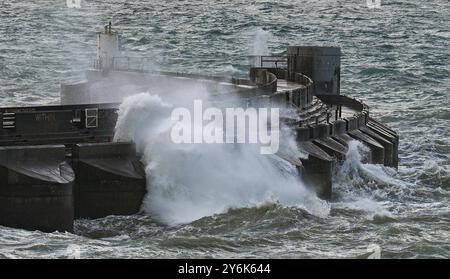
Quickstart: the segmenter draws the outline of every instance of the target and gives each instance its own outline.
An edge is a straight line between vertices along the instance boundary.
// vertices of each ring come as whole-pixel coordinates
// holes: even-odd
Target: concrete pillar
[[[368,135],[363,133],[359,130],[352,130],[354,131],[349,131],[348,134],[355,139],[360,141],[367,145],[370,148],[371,152],[371,163],[376,164],[384,164],[385,162],[385,150],[383,146],[374,139]]]
[[[357,118],[358,120],[358,127],[360,128],[366,126],[366,114],[362,114],[361,112],[360,116],[359,114]]]
[[[298,46],[290,46],[288,49],[288,78],[293,81],[295,72],[303,73],[312,79],[314,83],[314,95],[340,95],[340,63],[341,51],[339,47]]]
[[[72,191],[75,177],[72,169],[66,161],[65,154],[65,147],[61,145],[53,145],[49,146],[34,146],[0,147],[0,225],[31,230],[39,230],[44,232],[65,231],[73,231],[74,212]]]
[[[341,161],[344,161],[348,148],[344,145],[330,137],[329,138],[325,138],[313,140],[314,145],[315,144],[330,155],[336,158]]]
[[[374,119],[370,117],[368,117],[368,121],[367,126],[374,131],[378,133],[382,132],[380,135],[384,136],[393,142],[394,146],[394,156],[393,154],[394,160],[393,165],[398,168],[399,160],[398,155],[399,141],[399,137],[398,133],[393,130],[386,125],[377,121]]]
[[[333,158],[320,148],[311,142],[299,142],[298,145],[302,151],[308,154],[308,159],[300,158],[304,168],[304,172],[301,176],[304,181],[307,185],[312,187],[320,198],[330,200],[332,193],[332,184],[333,166],[334,162]]]
[[[340,143],[345,146],[348,146],[348,142],[354,139],[347,134],[348,133],[342,133],[344,134],[339,134],[332,136],[332,138]]]
[[[308,90],[306,89],[302,89],[300,92],[301,95],[300,100],[301,102],[300,107],[304,109],[306,109],[310,104],[311,103],[308,98],[309,98],[308,94]]]
[[[137,213],[140,209],[144,197],[146,192],[146,182],[143,167],[140,163],[135,151],[134,145],[129,143],[96,143],[94,144],[77,144],[73,150],[73,166],[77,177],[75,187],[75,216],[79,218],[98,218],[110,215],[129,215]]]
[[[350,131],[358,129],[359,125],[358,119],[354,117],[349,117],[344,119],[347,123],[347,131]]]
[[[296,130],[297,135],[296,137],[298,142],[300,142],[307,141],[311,139],[311,131],[310,127],[297,127]]]
[[[343,134],[347,132],[347,124],[345,120],[339,119],[332,123],[332,135],[338,135]]]
[[[385,152],[384,157],[384,165],[387,166],[394,166],[394,144],[388,140],[384,138],[370,129],[366,127],[363,127],[359,129],[361,131],[374,139],[380,144],[383,146]]]
[[[387,140],[393,145],[392,156],[392,167],[398,168],[398,152],[399,140],[398,135],[387,130],[383,128],[372,122],[369,122],[367,128],[369,129],[378,135]]]
[[[321,138],[329,137],[330,135],[330,126],[327,124],[319,124],[311,127],[312,135],[312,139]]]

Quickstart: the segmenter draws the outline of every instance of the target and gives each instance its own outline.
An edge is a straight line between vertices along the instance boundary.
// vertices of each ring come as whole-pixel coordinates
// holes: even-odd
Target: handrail
[[[250,58],[252,66],[256,66],[262,68],[270,68],[283,69],[287,68],[287,56],[267,55],[251,55],[247,57]]]
[[[318,98],[323,102],[329,104],[342,106],[347,107],[354,110],[359,112],[367,109],[367,105],[355,99],[342,95],[317,95]]]

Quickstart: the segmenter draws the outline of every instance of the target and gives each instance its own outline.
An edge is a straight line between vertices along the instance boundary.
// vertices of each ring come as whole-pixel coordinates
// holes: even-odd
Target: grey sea
[[[399,170],[376,165],[363,164],[351,156],[337,171],[333,184],[335,195],[326,214],[313,214],[299,206],[288,206],[275,202],[231,208],[187,223],[169,225],[146,213],[130,216],[114,216],[93,220],[76,220],[74,233],[45,233],[0,227],[0,258],[66,258],[76,255],[82,258],[179,258],[184,257],[271,258],[366,258],[376,252],[383,258],[450,258],[450,2],[446,0],[419,1],[415,0],[380,1],[380,7],[373,7],[364,0],[296,0],[288,1],[258,0],[250,1],[238,0],[140,1],[134,0],[80,1],[80,7],[69,8],[66,0],[0,0],[0,106],[19,106],[58,103],[60,83],[83,78],[84,70],[91,66],[96,52],[95,35],[110,19],[121,36],[121,45],[124,52],[151,58],[160,70],[186,72],[205,72],[223,75],[244,75],[248,69],[246,56],[260,46],[258,40],[262,37],[270,53],[282,54],[288,45],[335,45],[343,47],[341,93],[364,100],[370,107],[372,116],[400,132]],[[209,171],[205,169],[195,172],[200,178]]]

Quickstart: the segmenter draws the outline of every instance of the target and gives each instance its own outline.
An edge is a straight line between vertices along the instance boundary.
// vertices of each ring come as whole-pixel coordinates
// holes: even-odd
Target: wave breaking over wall
[[[148,193],[144,201],[143,210],[157,220],[168,225],[188,223],[203,217],[226,212],[232,208],[255,207],[271,203],[302,208],[312,214],[323,217],[328,215],[330,208],[328,203],[321,200],[301,183],[297,168],[293,165],[275,155],[261,155],[257,144],[174,144],[170,138],[170,130],[175,123],[171,119],[171,112],[174,106],[157,95],[142,93],[126,98],[120,107],[114,141],[134,141],[146,167]],[[192,99],[186,97],[187,92],[183,89],[183,97],[186,101],[186,107],[192,106]],[[288,140],[285,148],[292,149],[292,140]],[[297,150],[296,155],[301,153]]]

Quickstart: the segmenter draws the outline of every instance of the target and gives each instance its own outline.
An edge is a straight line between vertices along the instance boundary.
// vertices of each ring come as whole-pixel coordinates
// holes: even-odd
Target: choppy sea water
[[[268,204],[245,208],[236,208],[183,225],[168,226],[147,215],[119,217],[113,216],[97,220],[77,220],[75,226],[76,234],[31,232],[0,227],[0,257],[67,257],[78,251],[81,257],[298,257],[366,257],[378,246],[384,258],[412,258],[421,257],[450,258],[450,51],[450,3],[444,0],[426,1],[381,1],[380,9],[369,9],[364,0],[338,1],[196,1],[82,1],[80,9],[68,8],[65,0],[0,1],[0,105],[32,105],[58,102],[60,82],[84,77],[83,72],[92,62],[96,49],[95,33],[110,19],[121,34],[124,51],[154,58],[155,64],[163,70],[218,73],[233,75],[245,73],[246,57],[251,51],[255,32],[262,29],[270,33],[267,44],[273,53],[282,53],[288,45],[338,45],[342,47],[342,93],[362,99],[369,104],[373,116],[400,132],[400,166],[398,171],[380,166],[360,164],[357,153],[351,155],[338,171],[334,183],[335,198],[330,204],[331,210],[327,216],[317,216],[299,207]]]

